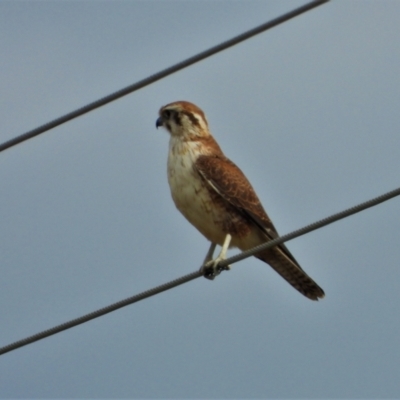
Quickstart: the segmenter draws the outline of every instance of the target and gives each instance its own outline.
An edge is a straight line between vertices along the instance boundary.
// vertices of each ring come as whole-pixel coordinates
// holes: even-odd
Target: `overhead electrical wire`
[[[90,313],[36,334],[10,344],[0,348],[0,355],[7,353],[29,344],[84,323],[131,304],[160,293],[202,276],[200,269],[189,274],[131,297],[125,299]],[[334,222],[379,204],[399,195],[400,195],[400,187],[394,190],[352,207],[306,226],[302,228],[282,236],[234,256],[226,259],[219,262],[217,267],[222,271],[225,266],[235,263],[251,256],[259,252],[323,227]]]
[[[315,0],[285,14],[221,43],[161,71],[135,83],[71,112],[18,136],[5,142],[0,145],[0,152],[12,147],[41,134],[64,123],[76,118],[140,89],[176,72],[202,60],[237,44],[304,13],[329,1],[330,0]]]

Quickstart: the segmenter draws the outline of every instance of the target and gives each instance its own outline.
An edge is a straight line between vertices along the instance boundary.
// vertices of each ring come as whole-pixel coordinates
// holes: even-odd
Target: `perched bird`
[[[278,237],[278,233],[263,207],[251,185],[241,170],[225,156],[210,132],[204,111],[188,101],[178,101],[166,105],[160,109],[156,127],[164,127],[170,134],[168,162],[168,180],[173,200],[177,208],[186,218],[195,227],[212,243],[205,261],[205,267],[215,268],[220,260],[224,258],[228,247],[236,247],[243,251]],[[267,263],[298,291],[310,299],[317,300],[324,297],[324,292],[303,270],[283,243],[254,256]],[[213,261],[212,257],[216,244],[223,246],[220,255]],[[208,268],[204,268],[205,276]]]

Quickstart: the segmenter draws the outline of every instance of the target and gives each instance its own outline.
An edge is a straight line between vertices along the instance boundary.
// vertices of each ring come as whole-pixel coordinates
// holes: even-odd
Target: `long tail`
[[[279,246],[265,251],[256,255],[257,258],[267,263],[291,285],[302,294],[312,300],[317,300],[325,296],[323,289],[306,274],[291,254],[285,248],[284,252]],[[289,253],[290,257],[285,252]]]

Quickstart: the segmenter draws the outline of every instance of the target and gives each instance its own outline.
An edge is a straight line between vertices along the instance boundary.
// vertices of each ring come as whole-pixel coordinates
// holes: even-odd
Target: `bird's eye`
[[[164,110],[162,113],[163,118],[168,119],[169,119],[171,115],[171,111],[169,110]]]

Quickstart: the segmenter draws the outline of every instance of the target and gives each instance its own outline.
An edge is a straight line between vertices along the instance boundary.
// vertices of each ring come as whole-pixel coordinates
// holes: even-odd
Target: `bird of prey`
[[[178,101],[165,105],[160,109],[156,127],[163,127],[170,133],[168,163],[168,179],[173,201],[178,209],[194,227],[195,227],[212,243],[204,264],[204,275],[210,274],[210,268],[216,268],[221,260],[225,258],[228,247],[236,247],[244,251],[278,237],[277,231],[264,209],[253,188],[243,173],[231,160],[226,157],[210,132],[205,114],[198,106],[186,101]],[[254,256],[267,263],[290,284],[302,294],[312,300],[324,297],[324,292],[303,270],[283,243],[270,249],[258,253]],[[216,244],[222,246],[221,254],[215,259],[211,260]]]

